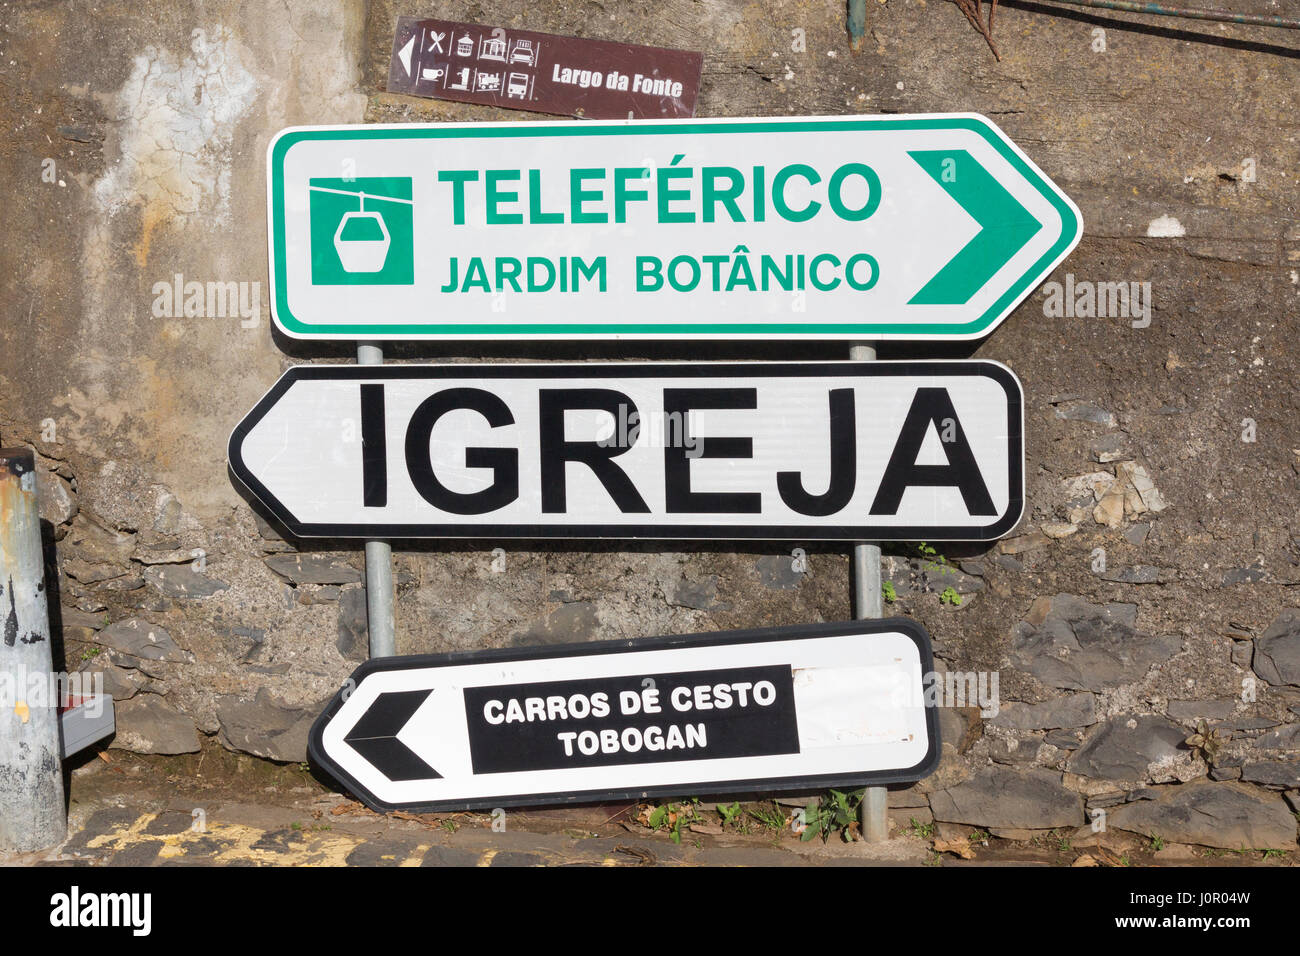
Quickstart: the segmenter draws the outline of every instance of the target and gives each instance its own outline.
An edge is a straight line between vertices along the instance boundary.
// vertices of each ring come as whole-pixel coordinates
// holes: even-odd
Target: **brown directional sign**
[[[404,17],[398,20],[387,88],[391,92],[592,119],[685,118],[693,116],[701,77],[702,53],[634,45],[441,20]]]

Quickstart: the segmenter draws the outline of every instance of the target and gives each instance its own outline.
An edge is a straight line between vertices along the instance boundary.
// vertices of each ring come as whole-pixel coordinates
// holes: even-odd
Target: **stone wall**
[[[287,1],[284,5],[168,0],[140,8],[24,3],[3,16],[0,79],[10,134],[0,149],[7,231],[1,262],[0,439],[40,453],[44,516],[49,522],[49,578],[67,667],[103,670],[117,701],[119,733],[113,744],[147,754],[197,750],[204,739],[275,760],[304,759],[305,730],[324,700],[366,653],[362,555],[358,545],[305,543],[301,551],[256,515],[224,464],[228,432],[285,367],[300,361],[350,361],[349,349],[292,342],[270,332],[265,238],[265,146],[286,125],[541,118],[382,92],[396,16],[410,13],[705,51],[700,116],[973,111],[991,116],[1082,207],[1084,240],[1052,280],[1149,283],[1150,321],[1065,313],[1040,291],[983,343],[925,348],[892,345],[880,357],[977,355],[1010,365],[1027,390],[1027,507],[1021,526],[995,545],[887,548],[894,612],[922,621],[934,636],[938,659],[954,674],[998,674],[1001,707],[944,710],[944,762],[934,777],[891,796],[895,805],[944,823],[1009,835],[1088,824],[1090,811],[1105,809],[1109,826],[1200,844],[1293,848],[1300,785],[1300,246],[1295,38],[1266,31],[1005,4],[997,12],[1002,62],[995,62],[953,5],[922,0],[871,3],[866,44],[852,56],[843,31],[843,4],[821,1],[662,0],[660,3],[458,2],[435,6]],[[398,647],[402,654],[846,619],[849,561],[841,549],[808,546],[808,571],[794,571],[787,548],[564,545],[518,552],[507,541],[419,546],[396,554]],[[837,345],[426,346],[395,349],[399,358],[839,357]],[[244,309],[187,316],[158,301],[172,281],[243,282]],[[504,544],[504,572],[492,571],[492,547]]]

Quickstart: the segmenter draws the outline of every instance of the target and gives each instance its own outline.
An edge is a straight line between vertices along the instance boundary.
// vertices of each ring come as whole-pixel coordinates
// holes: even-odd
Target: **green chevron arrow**
[[[1043,226],[980,164],[965,150],[933,150],[929,151],[908,151],[910,155],[982,228],[962,249],[909,300],[910,305],[962,305],[981,289]]]

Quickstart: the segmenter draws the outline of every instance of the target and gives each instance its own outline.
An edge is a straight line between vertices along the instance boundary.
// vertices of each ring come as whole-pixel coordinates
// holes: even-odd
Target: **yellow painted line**
[[[420,845],[415,848],[410,855],[399,864],[400,867],[420,867],[423,861],[424,855],[430,850],[432,845]]]
[[[87,843],[88,848],[100,848],[111,847],[115,850],[119,850],[129,844],[131,837],[139,837],[143,829],[156,818],[157,814],[144,813],[125,829],[119,829],[107,834],[102,834],[92,838]]]
[[[146,812],[126,827],[92,837],[86,847],[117,852],[129,846],[150,843],[159,843],[159,858],[170,860],[191,858],[197,863],[226,863],[238,861],[250,861],[261,864],[321,866],[342,866],[351,852],[365,840],[337,833],[327,836],[320,831],[299,831],[303,838],[300,842],[287,844],[284,850],[257,848],[252,846],[272,831],[247,825],[209,821],[203,830],[190,829],[170,834],[149,834],[143,832],[159,815]],[[190,856],[192,850],[209,838],[229,844],[210,855]],[[420,856],[414,855],[402,861],[401,865],[419,866]]]
[[[241,824],[228,824],[217,822],[208,824],[206,832],[186,831],[164,837],[160,856],[171,859],[185,858],[190,844],[195,844],[207,837],[230,842],[230,846],[224,848],[204,860],[219,863],[246,861],[269,864],[308,866],[326,866],[343,865],[348,854],[361,843],[362,839],[335,834],[327,837],[318,831],[292,831],[302,833],[303,839],[300,843],[289,843],[284,850],[257,848],[252,846],[272,831]]]

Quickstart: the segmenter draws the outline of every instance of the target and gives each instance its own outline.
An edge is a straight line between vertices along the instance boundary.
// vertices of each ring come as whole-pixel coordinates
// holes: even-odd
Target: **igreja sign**
[[[996,362],[470,364],[300,367],[289,370],[234,430],[228,447],[231,470],[295,536],[408,537],[868,540],[968,540],[997,538],[1015,526],[1023,506],[1022,393],[1014,374]]]
[[[290,335],[309,338],[835,338],[975,338],[994,328],[1077,243],[1082,227],[1077,209],[995,125],[976,115],[597,123],[456,124],[309,128],[284,130],[268,148],[269,218],[274,319]]]

